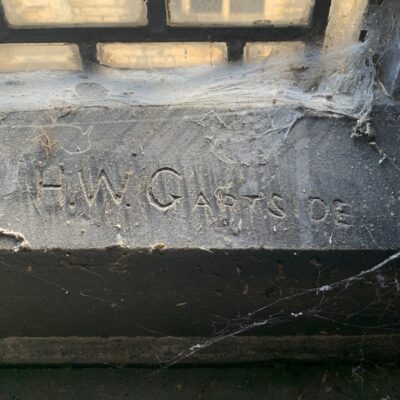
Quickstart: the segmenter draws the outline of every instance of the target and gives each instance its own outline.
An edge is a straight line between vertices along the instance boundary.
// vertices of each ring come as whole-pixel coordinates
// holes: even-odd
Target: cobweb
[[[231,321],[222,329],[212,337],[193,345],[173,358],[162,363],[160,368],[169,368],[196,354],[231,337],[246,334],[250,334],[260,328],[274,328],[303,319],[308,320],[320,320],[326,323],[343,326],[358,330],[363,335],[376,332],[389,334],[398,333],[400,329],[400,314],[399,310],[400,298],[400,279],[397,261],[400,259],[400,252],[397,252],[371,268],[363,270],[358,274],[324,285],[302,290],[293,289],[291,294],[285,295],[243,316]],[[362,320],[366,317],[376,322],[367,326]],[[360,361],[362,361],[362,340],[360,340]],[[349,304],[352,311],[348,311],[349,307],[343,307],[344,303]],[[317,259],[315,267],[319,267]]]
[[[238,99],[249,106],[256,104],[261,107],[290,106],[312,114],[352,118],[355,122],[354,133],[368,134],[368,120],[374,104],[374,95],[377,88],[384,88],[379,76],[379,63],[384,56],[398,22],[398,3],[389,1],[381,5],[371,6],[371,12],[363,27],[366,34],[366,40],[341,49],[325,51],[309,46],[305,55],[292,52],[266,61],[260,65],[231,67],[229,73],[223,68],[218,71],[212,81],[200,73],[193,79],[197,84],[187,86],[187,78],[184,74],[180,76],[181,83],[186,86],[185,96],[180,93],[173,98],[159,91],[166,104],[225,104],[230,101],[235,104]],[[364,335],[375,333],[400,333],[400,286],[399,267],[400,251],[379,263],[356,274],[322,286],[322,266],[315,260],[315,265],[319,270],[318,279],[314,288],[288,290],[276,299],[249,313],[223,323],[223,327],[211,337],[191,346],[171,359],[162,363],[161,368],[169,368],[198,353],[231,337],[251,334],[262,328],[264,332],[302,320],[311,320],[352,329]],[[148,90],[149,97],[144,97],[141,101],[152,103],[156,100]],[[360,344],[360,362],[363,362],[362,338]],[[171,76],[165,71],[163,78],[167,83]]]
[[[133,105],[183,105],[225,107],[236,105],[262,108],[287,107],[318,115],[353,118],[359,128],[368,121],[374,102],[374,91],[377,80],[377,64],[385,51],[386,42],[395,21],[382,25],[388,13],[387,9],[377,8],[367,23],[368,37],[364,42],[354,44],[349,47],[325,52],[319,47],[308,46],[302,55],[295,52],[276,57],[256,65],[236,65],[214,68],[212,72],[201,69],[132,73],[100,70],[97,75],[91,76],[91,81],[104,88],[106,102]],[[398,274],[399,251],[373,267],[346,278],[322,285],[319,279],[313,288],[288,290],[276,299],[255,310],[223,323],[223,327],[210,337],[189,347],[172,358],[161,363],[161,368],[170,368],[198,353],[231,337],[251,333],[259,328],[270,329],[304,319],[310,319],[357,329],[362,332],[398,333],[400,328],[400,278]],[[54,107],[61,105],[54,99],[61,98],[63,102],[77,107],[94,106],[98,100],[83,96],[75,89],[83,82],[77,77],[65,79],[66,86],[54,88],[53,96],[49,96],[49,86],[59,79],[55,76],[32,74],[37,86],[42,85],[46,94],[53,102]],[[365,325],[363,319],[367,315],[367,320],[376,321],[371,325]],[[14,101],[21,105],[21,99],[16,94]],[[351,313],[344,304],[351,304]]]
[[[3,111],[21,109],[36,109],[39,103],[45,108],[53,108],[128,105],[157,105],[225,108],[236,106],[247,108],[264,108],[289,107],[301,109],[311,114],[351,118],[363,124],[367,121],[374,101],[374,86],[376,82],[377,66],[387,50],[397,22],[392,8],[399,6],[389,1],[380,6],[371,6],[371,12],[362,30],[367,33],[363,42],[352,42],[344,47],[324,47],[322,43],[307,42],[294,48],[283,43],[281,49],[263,62],[245,64],[235,63],[219,66],[182,69],[139,71],[125,71],[93,66],[93,71],[82,74],[69,74],[41,72],[19,74],[7,74],[4,79],[0,77],[0,89],[4,94],[0,99],[0,107]],[[23,76],[24,86],[13,85],[11,96],[6,95],[12,90],[6,85],[12,75],[18,80]]]

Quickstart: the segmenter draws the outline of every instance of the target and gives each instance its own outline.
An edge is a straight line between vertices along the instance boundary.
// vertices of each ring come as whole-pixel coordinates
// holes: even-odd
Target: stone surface
[[[33,368],[19,369],[0,369],[0,393],[3,400],[68,400],[72,398],[79,400],[127,400],[131,399],[156,400],[170,400],[192,399],[205,400],[235,399],[261,400],[302,399],[306,400],[323,398],[327,400],[341,400],[346,399],[359,400],[398,399],[400,395],[399,386],[400,373],[398,369],[390,366],[357,364],[343,365],[290,365],[280,364],[263,367],[250,366],[230,368],[200,368],[160,370],[149,369],[119,368],[38,369]]]
[[[193,108],[147,107],[88,108],[41,112],[4,113],[1,123],[0,227],[25,239],[24,246],[33,250],[54,249],[103,249],[110,246],[119,246],[127,250],[160,248],[175,249],[241,249],[252,248],[309,250],[348,249],[397,249],[399,236],[400,190],[396,160],[400,141],[397,129],[396,109],[386,109],[384,118],[377,110],[376,128],[377,137],[375,146],[371,146],[365,141],[350,138],[354,122],[341,119],[308,117],[291,109],[214,111]],[[11,236],[3,234],[4,242]]]
[[[398,178],[398,106],[378,106],[371,118],[376,138],[349,138],[355,123],[345,119],[312,117],[292,109],[238,109],[232,110],[161,107],[122,107],[92,107],[4,113],[0,130],[2,138],[0,188],[1,265],[0,294],[1,313],[0,336],[195,336],[214,337],[241,333],[262,335],[319,334],[370,334],[395,332],[399,322],[394,260],[385,267],[358,280],[358,274],[374,267],[398,250],[400,197]]]
[[[95,336],[99,337],[122,336],[201,336],[219,340],[230,335],[312,335],[319,334],[366,335],[393,333],[399,328],[399,298],[396,286],[396,269],[400,263],[394,262],[374,273],[354,282],[347,280],[383,261],[390,253],[379,251],[312,251],[198,250],[131,250],[114,247],[98,250],[19,251],[0,255],[0,297],[1,311],[0,337],[20,336],[41,337]],[[342,283],[328,290],[336,281]]]
[[[398,346],[399,335],[370,335],[366,336],[301,336],[279,337],[254,337],[248,336],[232,337],[202,346],[210,340],[206,338],[144,337],[122,337],[110,338],[88,337],[31,338],[23,337],[12,337],[0,340],[0,365],[21,367],[32,366],[58,366],[62,365],[85,366],[111,365],[116,366],[142,366],[165,367],[196,365],[222,365],[229,366],[241,364],[247,364],[296,361],[305,362],[353,362],[358,363],[361,353],[363,362],[398,362],[400,353]]]

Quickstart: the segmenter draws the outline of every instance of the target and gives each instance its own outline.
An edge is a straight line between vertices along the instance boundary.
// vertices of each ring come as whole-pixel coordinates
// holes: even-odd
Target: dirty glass
[[[314,0],[249,0],[245,1],[239,0],[212,0],[208,1],[196,0],[168,0],[168,6],[169,24],[179,26],[219,26],[236,26],[271,25],[281,26],[296,25],[309,25],[312,12],[314,5]]]
[[[51,44],[41,43],[29,44],[21,43],[19,44],[0,44],[0,72],[11,72],[43,70],[79,70],[81,67],[81,63],[78,46],[71,44]]]
[[[170,68],[177,67],[184,67],[200,65],[213,65],[227,62],[227,46],[223,43],[101,43],[97,45],[98,53],[98,57],[100,64],[115,68],[140,69]]]
[[[3,0],[3,5],[6,17],[9,24],[15,27],[27,27],[44,26],[48,27],[65,26],[116,26],[125,25],[132,26],[147,25],[147,9],[145,0]]]
[[[305,46],[304,42],[255,42],[251,43],[247,43],[244,49],[244,62],[258,62],[275,57],[288,57],[294,61],[299,61],[304,54]]]

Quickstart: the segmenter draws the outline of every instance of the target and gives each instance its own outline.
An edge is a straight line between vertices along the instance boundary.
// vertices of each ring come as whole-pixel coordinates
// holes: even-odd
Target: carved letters
[[[90,207],[93,206],[102,185],[107,191],[111,197],[115,204],[120,205],[127,188],[129,180],[132,175],[132,171],[127,171],[124,176],[123,180],[117,190],[115,189],[108,176],[105,170],[103,169],[99,171],[99,175],[95,183],[88,185],[85,180],[83,171],[80,169],[78,173],[80,185],[85,199]]]
[[[183,179],[178,172],[171,168],[165,167],[167,168],[162,168],[156,171],[150,178],[147,190],[147,194],[149,202],[153,207],[157,208],[162,211],[166,211],[176,206],[176,205],[182,198],[182,196],[173,193],[169,193],[168,196],[169,198],[166,200],[161,199],[156,193],[156,186],[159,185],[161,180],[168,177],[180,181]]]
[[[195,184],[183,176],[181,172],[171,167],[162,167],[153,172],[147,179],[139,178],[129,169],[117,178],[104,168],[99,169],[95,178],[88,172],[78,168],[76,172],[67,174],[64,167],[58,167],[39,168],[37,176],[37,205],[45,209],[51,207],[65,208],[67,202],[69,211],[74,210],[79,207],[98,208],[104,207],[105,198],[119,209],[124,201],[127,210],[135,209],[134,204],[157,210],[161,213],[165,213],[170,210],[177,213],[189,209],[193,215],[204,213],[216,217],[223,215],[248,215],[253,222],[257,216],[263,219],[269,219],[283,222],[288,218],[297,218],[299,210],[303,209],[312,225],[318,226],[324,223],[331,223],[337,228],[348,228],[354,225],[354,219],[350,204],[338,198],[326,199],[316,196],[310,196],[303,199],[291,199],[286,195],[265,188],[255,191],[249,189],[249,194],[242,190],[236,190],[232,183],[228,185],[220,185],[213,191]],[[73,201],[67,200],[73,187]],[[75,201],[75,197],[83,199],[79,202]],[[99,202],[100,192],[103,201]]]
[[[66,190],[65,183],[65,173],[63,167],[54,167],[49,169],[40,168],[39,170],[37,186],[37,200],[38,204],[45,203],[52,204],[54,201],[58,206],[63,207],[65,204],[65,194]]]
[[[317,224],[321,223],[325,221],[331,216],[333,223],[338,227],[351,227],[353,224],[353,217],[351,214],[351,206],[343,201],[339,199],[333,200],[331,204],[329,204],[321,198],[317,197],[309,197],[307,207],[308,215],[310,220],[313,224]]]

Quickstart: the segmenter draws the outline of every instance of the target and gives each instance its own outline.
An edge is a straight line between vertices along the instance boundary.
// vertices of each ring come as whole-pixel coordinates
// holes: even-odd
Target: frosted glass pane
[[[9,72],[45,70],[81,70],[81,61],[78,46],[71,44],[48,44],[24,43],[22,44],[0,44],[0,72]]]
[[[14,27],[57,26],[139,26],[147,24],[147,9],[145,0],[3,0],[3,4],[8,22]]]
[[[244,62],[259,62],[275,57],[286,57],[293,61],[303,59],[305,50],[305,44],[302,42],[255,42],[251,43],[247,43],[244,49]]]
[[[217,13],[221,12],[222,8],[223,0],[209,0],[207,3],[207,7],[204,7],[205,0],[191,0],[190,5],[190,9],[194,12],[200,12]]]
[[[97,48],[99,62],[103,65],[114,68],[131,69],[151,69],[168,68],[185,67],[201,65],[213,65],[227,62],[227,47],[225,43],[98,43]]]
[[[230,0],[230,12],[233,14],[241,14],[245,13],[247,14],[251,14],[255,13],[260,14],[264,13],[265,0],[254,0],[246,2],[247,1],[239,0]]]
[[[169,24],[173,26],[241,26],[267,25],[284,26],[293,25],[300,26],[309,25],[315,0],[167,0],[168,8],[168,16]]]

